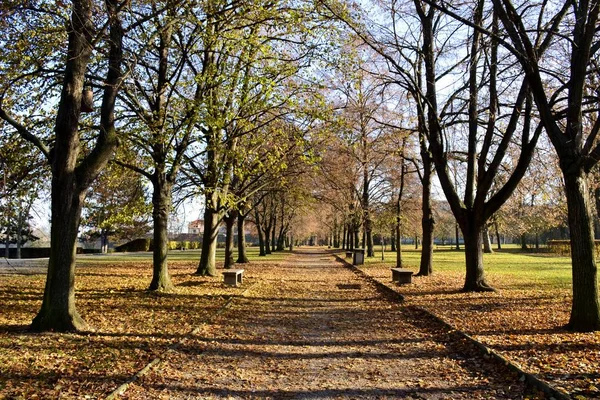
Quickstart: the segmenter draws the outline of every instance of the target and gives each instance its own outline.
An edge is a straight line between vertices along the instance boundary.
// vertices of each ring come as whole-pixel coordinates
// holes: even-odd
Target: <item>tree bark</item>
[[[264,226],[266,227],[263,227],[264,240],[265,254],[266,255],[272,254],[271,249],[271,234],[270,230],[268,226]]]
[[[422,192],[422,247],[419,271],[417,275],[422,276],[428,276],[432,274],[433,245],[435,221],[431,204],[431,185],[432,171],[431,158],[425,144],[425,139],[421,138],[421,149],[423,165]]]
[[[276,246],[276,225],[273,225],[271,231],[271,238],[270,243],[271,249],[271,253],[277,251]]]
[[[264,240],[262,224],[258,210],[255,210],[255,223],[256,225],[259,242],[259,256],[266,256],[265,246],[265,242]]]
[[[216,263],[216,254],[218,231],[218,226],[219,220],[218,215],[218,211],[215,210],[207,203],[204,214],[204,231],[202,243],[202,249],[200,261],[196,273],[197,275],[206,276],[217,276]]]
[[[367,223],[368,223],[369,227],[365,230],[366,236],[367,253],[367,257],[373,257],[375,256],[374,251],[374,246],[373,233],[371,227],[371,223],[370,218]]]
[[[483,233],[482,231],[483,239],[484,253],[489,254],[493,253],[490,237],[489,232],[489,228],[486,222],[483,227]]]
[[[494,222],[495,233],[497,241],[497,249],[500,250],[502,249],[501,240],[498,224],[497,222]]]
[[[483,265],[483,253],[482,246],[483,242],[482,233],[483,223],[479,222],[477,218],[466,218],[461,227],[463,235],[465,248],[466,270],[465,284],[462,291],[469,292],[482,292],[495,291],[492,287],[488,285],[485,276]]]
[[[572,263],[573,289],[573,299],[571,313],[568,327],[578,331],[592,331],[600,329],[600,306],[598,296],[598,281],[592,220],[592,212],[586,173],[580,169],[568,168],[565,163],[561,163],[565,184],[565,191],[567,199],[568,213],[568,219],[570,234]]]
[[[246,214],[238,213],[237,225],[238,237],[238,258],[236,261],[236,263],[244,264],[249,262],[246,251],[245,226],[245,222]]]
[[[108,253],[108,233],[106,229],[102,229],[100,235],[101,249],[101,253],[105,254]]]
[[[460,246],[459,239],[460,232],[458,223],[456,223],[455,226],[455,248],[456,250],[460,250]]]
[[[152,203],[153,207],[153,275],[148,291],[167,292],[173,291],[174,287],[169,276],[167,259],[169,247],[168,228],[168,221],[171,205],[171,185],[167,180],[165,175],[160,169],[155,172],[152,179],[153,189]]]
[[[48,272],[42,305],[39,312],[32,322],[31,329],[35,331],[43,331],[52,330],[61,332],[86,330],[88,326],[76,310],[74,285],[75,273],[76,242],[79,226],[84,193],[72,189],[66,191],[67,187],[75,187],[66,183],[74,179],[73,173],[57,174],[52,177],[51,245]]]

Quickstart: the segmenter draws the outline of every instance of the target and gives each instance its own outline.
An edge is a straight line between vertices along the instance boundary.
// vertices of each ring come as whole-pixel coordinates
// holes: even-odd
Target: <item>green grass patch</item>
[[[571,257],[557,256],[553,254],[522,251],[515,245],[511,245],[502,250],[498,250],[491,254],[484,254],[484,268],[493,284],[494,276],[501,275],[517,278],[525,284],[541,284],[559,287],[571,287]],[[465,259],[464,250],[454,250],[447,246],[436,246],[433,255],[433,272],[456,272],[465,273]],[[421,250],[406,246],[402,248],[403,262],[408,268],[417,270],[420,262]],[[375,257],[365,258],[365,266],[381,264],[381,246],[376,246]],[[395,265],[396,252],[386,251],[384,264]]]

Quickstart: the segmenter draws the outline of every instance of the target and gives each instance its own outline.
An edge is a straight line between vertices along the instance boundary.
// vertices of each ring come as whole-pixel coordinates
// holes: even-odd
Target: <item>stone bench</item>
[[[392,280],[393,282],[397,282],[399,284],[411,283],[413,274],[412,270],[401,268],[391,268],[392,274]]]
[[[224,277],[224,283],[228,285],[237,286],[243,282],[243,275],[244,269],[228,269],[230,270],[226,270],[222,273]]]

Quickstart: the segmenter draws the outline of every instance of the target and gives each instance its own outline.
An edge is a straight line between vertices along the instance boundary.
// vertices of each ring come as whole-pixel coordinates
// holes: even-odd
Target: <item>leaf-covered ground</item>
[[[452,269],[435,270],[436,264],[434,255],[434,275],[427,277],[414,277],[411,284],[399,286],[391,281],[390,263],[369,263],[361,269],[374,278],[406,296],[406,304],[422,307],[434,313],[452,325],[499,352],[522,367],[526,371],[534,374],[556,387],[571,394],[572,398],[587,399],[600,399],[600,332],[590,333],[574,333],[563,329],[569,318],[571,299],[571,288],[558,275],[559,268],[554,265],[559,258],[546,255],[515,256],[500,253],[485,259],[490,261],[504,257],[512,261],[510,268],[497,268],[488,273],[488,280],[498,291],[494,293],[460,293],[464,280],[464,271]],[[532,274],[530,263],[540,263],[541,267]],[[419,268],[407,266],[416,273]],[[439,257],[451,257],[446,253]],[[456,254],[462,259],[464,255]]]
[[[200,326],[200,330],[174,352],[169,353],[161,364],[123,393],[122,398],[133,399],[159,398],[182,399],[279,399],[286,398],[309,399],[363,398],[450,399],[480,399],[525,398],[523,385],[502,366],[479,357],[470,346],[457,340],[438,325],[411,312],[397,302],[388,300],[366,281],[334,261],[332,257],[322,253],[303,253],[276,267],[250,266],[248,273],[259,283],[233,302],[226,311],[213,320]]]
[[[17,266],[19,276],[4,268],[0,277],[0,398],[32,399],[37,398],[101,398],[128,379],[151,360],[183,337],[222,306],[229,296],[238,294],[242,289],[226,287],[218,279],[193,276],[196,264],[192,262],[180,262],[169,266],[176,288],[176,293],[165,295],[153,295],[145,291],[151,279],[151,263],[130,263],[85,265],[77,269],[76,285],[77,307],[88,323],[96,331],[83,334],[28,333],[25,329],[40,308],[45,274],[30,274],[39,270]]]
[[[33,268],[21,276],[2,268],[0,277],[0,398],[96,399],[105,397],[155,358],[163,360],[129,387],[120,397],[134,399],[157,398],[303,398],[413,398],[423,399],[538,398],[538,394],[526,394],[523,384],[503,366],[480,357],[474,349],[433,321],[382,295],[367,282],[324,253],[301,253],[272,263],[257,262],[247,265],[244,284],[240,289],[223,285],[221,277],[207,278],[193,276],[196,263],[182,260],[170,266],[177,292],[167,295],[153,295],[144,291],[150,280],[150,262],[139,259],[135,262],[84,262],[77,268],[77,308],[95,331],[84,334],[33,334],[26,332],[26,326],[39,309],[45,276]],[[498,327],[491,323],[489,337],[503,337]],[[385,267],[372,266],[368,269],[377,276],[379,272],[390,271]],[[458,316],[460,306],[449,300]],[[231,297],[231,306],[222,309]]]

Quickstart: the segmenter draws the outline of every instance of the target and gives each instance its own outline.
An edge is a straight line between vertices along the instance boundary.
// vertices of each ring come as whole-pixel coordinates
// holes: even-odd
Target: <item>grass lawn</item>
[[[571,302],[571,258],[544,253],[530,253],[511,247],[484,256],[484,265],[488,281],[497,291],[493,293],[464,293],[460,291],[464,283],[465,270],[464,251],[439,246],[433,253],[433,276],[415,277],[410,285],[399,285],[392,283],[390,267],[395,267],[395,253],[386,252],[385,261],[381,261],[381,247],[375,257],[367,259],[361,269],[381,282],[405,295],[407,305],[425,308],[521,365],[527,370],[580,398],[600,398],[600,375],[597,368],[600,363],[600,332],[588,333],[575,333],[564,330],[569,318]],[[421,251],[404,247],[403,252],[403,264],[417,273]]]
[[[571,288],[571,258],[558,256],[549,253],[523,252],[515,245],[504,245],[502,250],[495,250],[493,254],[484,254],[484,266],[490,282],[494,287],[494,277],[499,276],[512,276],[518,279],[517,285],[527,286],[531,284],[542,285],[548,285],[552,288]],[[464,273],[465,269],[464,250],[452,250],[449,246],[436,246],[433,258],[433,267],[434,273]],[[418,272],[421,250],[415,250],[413,246],[404,246],[403,251],[403,262],[407,268],[411,268]],[[367,265],[381,264],[381,246],[377,246],[375,257],[364,259]],[[388,251],[384,253],[386,264],[395,264],[397,254]]]

